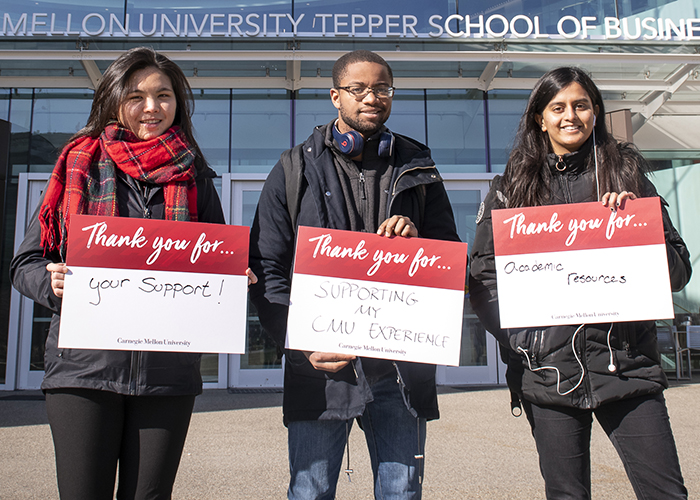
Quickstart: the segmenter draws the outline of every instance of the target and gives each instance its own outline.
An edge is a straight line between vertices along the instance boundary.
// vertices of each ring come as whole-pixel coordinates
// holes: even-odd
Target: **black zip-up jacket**
[[[251,298],[257,309],[262,327],[283,349],[285,341],[295,237],[286,201],[285,177],[282,165],[278,162],[269,175],[261,194],[251,234],[250,266],[260,280],[250,288]],[[427,147],[409,138],[395,134],[394,170],[385,218],[395,215],[408,216],[415,224],[421,237],[455,241],[459,241],[450,204],[444,186]],[[297,351],[286,351],[283,407],[285,423],[289,421],[328,419],[344,420],[360,416],[372,396],[363,371],[361,357],[337,373],[315,370],[303,354]],[[329,125],[317,127],[303,145],[304,161],[304,179],[297,225],[350,230],[346,206],[333,158],[334,153],[325,141],[326,129]],[[396,361],[397,375],[403,385],[406,404],[414,414],[429,419],[439,418],[435,380],[435,365]],[[424,204],[417,191],[425,186]]]
[[[53,312],[45,347],[44,364],[45,374],[41,389],[76,388],[104,390],[126,395],[193,395],[201,393],[200,354],[135,351],[63,349],[57,348],[61,301],[52,291],[50,283],[50,273],[45,269],[48,262],[63,262],[63,258],[56,253],[44,257],[40,242],[40,226],[37,209],[27,230],[24,240],[12,260],[10,271],[13,285],[21,293]],[[117,170],[117,199],[120,217],[164,219],[164,197],[162,188],[155,185],[145,185]],[[212,180],[216,175],[208,166],[196,174],[198,218],[199,222],[222,223],[226,221]],[[85,325],[85,328],[99,328],[99,325]]]
[[[501,189],[501,178],[497,175],[482,206],[471,254],[471,267],[469,283],[470,300],[474,309],[487,330],[492,333],[507,350],[508,368],[507,380],[512,391],[537,404],[593,409],[605,403],[626,398],[662,392],[669,385],[661,367],[656,338],[655,321],[614,323],[610,336],[610,346],[607,337],[611,324],[585,324],[578,333],[572,348],[572,339],[580,325],[555,326],[521,329],[500,329],[491,211],[506,207],[507,203]],[[558,157],[551,155],[547,167],[552,173],[550,204],[590,202],[595,200],[595,173],[585,167],[587,150],[563,156],[566,167],[562,173],[555,168]],[[691,265],[688,250],[672,224],[662,199],[662,214],[672,291],[680,291],[690,279]],[[658,196],[653,184],[644,176],[641,193],[634,193],[642,197]],[[517,354],[519,347],[528,353],[532,369],[545,366],[558,368],[562,381],[557,388],[557,372],[552,369],[532,371],[523,355]],[[615,373],[609,370],[611,351],[616,369]],[[640,154],[627,147],[622,154]],[[537,293],[537,290],[523,290],[523,293]]]

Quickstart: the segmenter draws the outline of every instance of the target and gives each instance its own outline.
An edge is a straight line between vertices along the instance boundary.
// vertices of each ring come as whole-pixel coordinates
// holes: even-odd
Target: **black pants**
[[[594,410],[583,410],[564,407],[540,406],[524,401],[524,408],[531,426],[539,455],[541,472],[545,482],[547,499],[591,499],[590,439],[593,413],[619,454],[636,495],[638,499],[687,499],[687,491],[684,486],[677,454],[663,395],[659,394],[626,399],[606,404]]]
[[[46,405],[55,448],[57,477],[61,500],[113,500],[116,471],[119,463],[119,483],[116,497],[120,500],[170,499],[196,396],[124,396],[112,392],[84,389],[61,389],[46,391]]]

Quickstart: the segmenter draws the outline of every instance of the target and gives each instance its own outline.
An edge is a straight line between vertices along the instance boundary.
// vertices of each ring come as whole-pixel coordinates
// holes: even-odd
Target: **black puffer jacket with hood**
[[[295,237],[295,232],[287,207],[284,169],[279,161],[269,174],[262,192],[251,233],[250,266],[260,280],[250,288],[251,299],[256,306],[263,329],[283,348],[285,341]],[[346,420],[362,415],[366,404],[373,399],[363,370],[361,358],[336,373],[315,370],[300,351],[286,351],[283,411],[285,422],[304,420]],[[452,211],[444,186],[427,147],[409,138],[395,134],[394,168],[385,218],[398,214],[410,217],[423,238],[459,241]],[[317,127],[303,145],[304,172],[297,225],[349,230],[350,224],[340,182],[334,163],[334,154],[340,154],[327,137],[328,125]],[[405,401],[410,411],[421,418],[434,419],[439,417],[435,379],[435,365],[396,361],[396,375],[403,387]],[[421,189],[425,189],[423,201],[419,195]]]
[[[126,395],[147,395],[154,396],[193,395],[201,393],[200,354],[134,351],[63,349],[57,347],[60,317],[61,301],[51,290],[50,274],[46,269],[47,263],[64,261],[58,253],[44,256],[40,243],[40,227],[37,209],[26,232],[24,240],[12,260],[10,272],[13,286],[21,293],[53,312],[45,347],[44,362],[45,374],[41,389],[78,388],[104,390]],[[163,189],[155,185],[145,185],[117,170],[117,203],[121,217],[164,219],[164,200]],[[212,180],[217,175],[208,166],[198,171],[196,179],[198,218],[200,222],[225,223],[220,201]],[[99,325],[85,325],[85,328],[99,329]]]
[[[508,382],[512,391],[529,401],[538,404],[593,409],[607,402],[661,392],[669,385],[660,364],[654,321],[614,323],[608,340],[611,323],[558,326],[543,326],[539,328],[500,329],[491,211],[507,207],[507,201],[501,191],[501,178],[497,175],[483,204],[473,245],[470,249],[471,272],[469,282],[470,300],[482,323],[504,345],[509,367]],[[562,157],[567,167],[561,172],[554,167],[559,158],[551,154],[548,167],[552,173],[550,204],[590,202],[596,200],[594,171],[587,169],[585,159],[591,147],[586,148]],[[662,200],[662,213],[672,291],[677,291],[683,288],[690,278],[691,266],[688,250],[672,223],[666,209],[666,202]],[[644,176],[641,197],[659,196],[652,183]],[[557,371],[550,369],[532,371],[544,366],[557,367],[562,380],[557,382]],[[623,146],[622,154],[639,155],[636,150]],[[519,348],[527,351],[531,364],[519,352]],[[611,356],[617,369],[613,372],[609,371]],[[535,289],[526,293],[536,293]]]

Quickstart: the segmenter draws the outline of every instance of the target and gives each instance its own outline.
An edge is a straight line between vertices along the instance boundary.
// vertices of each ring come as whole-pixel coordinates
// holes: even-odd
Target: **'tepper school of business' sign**
[[[555,28],[546,29],[539,16],[518,15],[507,17],[500,14],[471,16],[457,14],[447,15],[435,14],[422,17],[411,14],[301,13],[294,16],[290,13],[220,12],[181,13],[172,10],[155,13],[125,14],[105,13],[37,12],[3,13],[1,37],[113,37],[117,38],[172,37],[214,38],[221,37],[255,38],[272,37],[323,37],[431,39],[452,39],[456,41],[467,39],[540,39],[563,40],[573,39],[667,41],[688,41],[700,39],[700,18],[637,17],[623,18],[566,15],[559,18]]]

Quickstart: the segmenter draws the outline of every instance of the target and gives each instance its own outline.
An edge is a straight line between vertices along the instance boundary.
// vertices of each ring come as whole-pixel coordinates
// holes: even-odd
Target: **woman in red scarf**
[[[135,48],[120,56],[106,71],[97,88],[87,125],[73,137],[60,155],[39,208],[11,265],[12,282],[19,291],[54,312],[46,344],[43,388],[54,442],[59,493],[62,500],[113,499],[117,464],[119,471],[117,499],[170,499],[196,395],[202,392],[199,355],[186,353],[144,352],[58,349],[57,342],[65,266],[66,237],[72,214],[81,214],[225,223],[220,202],[212,181],[216,174],[208,167],[192,133],[191,117],[192,92],[181,69],[166,57],[146,48]],[[249,282],[257,281],[249,270]]]

